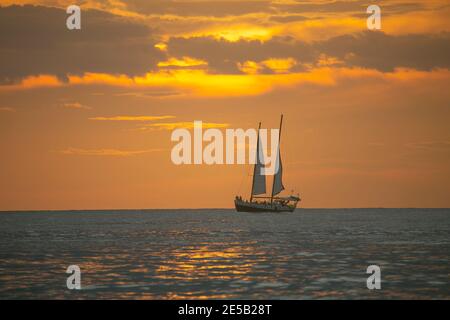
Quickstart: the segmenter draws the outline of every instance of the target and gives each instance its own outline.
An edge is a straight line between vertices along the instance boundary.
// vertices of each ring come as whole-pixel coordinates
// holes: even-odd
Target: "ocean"
[[[299,209],[293,213],[237,213],[233,210],[141,210],[0,212],[0,299],[450,299],[450,209]],[[66,271],[70,265],[78,265],[81,272],[81,290],[68,290],[66,283],[69,276]],[[368,265],[380,266],[381,289],[367,289]]]

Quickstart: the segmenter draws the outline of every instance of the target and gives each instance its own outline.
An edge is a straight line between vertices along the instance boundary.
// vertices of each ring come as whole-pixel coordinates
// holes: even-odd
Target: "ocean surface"
[[[0,212],[0,299],[223,299],[450,299],[450,209],[300,209],[293,213],[280,214],[262,213],[237,213],[233,210],[133,210],[111,211],[11,212]],[[69,265],[78,265],[81,270],[81,290],[69,290],[66,285],[67,276],[66,270]],[[381,269],[381,290],[367,290],[368,265],[378,265]]]

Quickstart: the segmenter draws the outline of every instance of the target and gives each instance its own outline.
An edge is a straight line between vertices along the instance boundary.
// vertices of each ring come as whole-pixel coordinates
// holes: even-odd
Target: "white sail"
[[[275,169],[275,173],[276,172],[273,178],[274,179],[273,184],[272,196],[274,196],[278,194],[285,189],[282,182],[282,164],[281,160],[280,149],[278,149],[278,153],[277,162]]]
[[[266,192],[266,180],[263,170],[264,172],[264,161],[263,152],[261,146],[261,142],[259,138],[259,129],[258,131],[258,143],[256,155],[256,160],[254,169],[253,182],[252,191],[252,195],[256,195],[265,194]]]

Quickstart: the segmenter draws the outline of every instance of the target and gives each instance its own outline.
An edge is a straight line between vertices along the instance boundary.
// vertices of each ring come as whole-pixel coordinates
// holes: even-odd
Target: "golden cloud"
[[[95,117],[89,118],[89,120],[102,121],[151,121],[168,119],[175,118],[174,116],[166,115],[164,116],[123,116],[103,117]]]
[[[202,97],[225,97],[258,95],[266,93],[278,88],[289,88],[304,84],[311,84],[321,86],[334,86],[340,81],[348,79],[376,79],[382,81],[412,81],[438,79],[449,82],[450,76],[450,69],[434,69],[430,71],[420,71],[413,69],[399,68],[392,72],[382,72],[374,69],[333,67],[318,67],[305,72],[269,74],[211,74],[203,70],[177,70],[150,72],[143,76],[132,77],[124,75],[115,75],[95,73],[87,73],[81,76],[69,75],[67,83],[51,81],[51,87],[77,85],[105,85],[132,88],[144,88],[171,89],[179,91],[184,94],[166,98],[173,98],[189,96]],[[47,87],[51,77],[47,75],[27,77],[18,84],[1,86],[2,90],[12,90],[36,88],[40,86]],[[152,118],[143,118],[138,121],[159,120]],[[123,121],[134,121],[129,119],[123,117]],[[42,84],[37,79],[43,79]],[[104,120],[112,120],[106,118]]]
[[[72,109],[93,109],[90,107],[77,102],[72,102],[74,103],[64,103],[63,102],[62,107]]]
[[[168,60],[159,62],[157,65],[159,67],[190,67],[206,65],[208,64],[206,61],[188,57],[182,57],[181,59],[173,58],[169,58]]]

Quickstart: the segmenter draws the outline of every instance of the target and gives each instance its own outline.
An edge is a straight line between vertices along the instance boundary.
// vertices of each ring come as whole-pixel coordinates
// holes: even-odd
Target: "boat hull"
[[[282,205],[278,203],[272,203],[274,204],[266,203],[268,204],[243,201],[235,200],[235,205],[236,211],[241,212],[293,212],[296,208],[296,202],[295,205]]]

